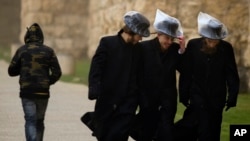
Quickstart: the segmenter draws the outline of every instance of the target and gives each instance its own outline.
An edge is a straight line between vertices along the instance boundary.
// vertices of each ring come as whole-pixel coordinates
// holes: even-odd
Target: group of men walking
[[[98,141],[127,141],[129,136],[133,137],[136,141],[168,141],[184,140],[215,141],[220,141],[220,134],[222,118],[222,113],[225,106],[227,110],[232,107],[236,106],[237,97],[239,89],[239,78],[232,45],[223,40],[228,34],[226,26],[215,18],[205,13],[200,12],[198,16],[198,31],[201,37],[189,41],[186,47],[182,28],[179,20],[157,9],[155,19],[153,26],[156,32],[156,37],[147,41],[138,42],[144,37],[148,37],[150,34],[149,30],[150,24],[148,19],[140,13],[136,11],[129,11],[124,16],[124,27],[119,31],[117,35],[102,37],[92,60],[89,76],[89,99],[96,100],[94,112],[85,114],[82,119],[92,130]],[[174,120],[177,109],[177,99],[178,95],[177,86],[176,71],[180,72],[179,85],[179,99],[186,107],[183,118],[175,124]]]
[[[136,11],[129,11],[124,16],[124,25],[117,35],[102,37],[92,60],[89,75],[89,91],[88,98],[91,100],[96,100],[94,111],[84,114],[81,119],[93,132],[98,141],[127,141],[130,136],[138,141],[177,141],[185,139],[191,141],[219,141],[222,119],[222,113],[224,108],[228,109],[236,106],[239,89],[239,78],[232,45],[226,41],[222,40],[229,35],[226,26],[217,19],[205,13],[200,12],[198,16],[198,31],[201,36],[200,38],[190,39],[186,46],[181,24],[179,20],[157,9],[153,26],[155,31],[155,38],[140,42],[143,37],[147,37],[151,34],[149,30],[150,24],[149,20],[143,15]],[[10,76],[15,76],[20,75],[20,95],[25,116],[25,131],[27,141],[42,141],[44,129],[44,118],[50,94],[49,89],[61,76],[61,69],[56,56],[53,50],[43,44],[44,37],[41,28],[36,22],[28,28],[24,40],[26,44],[18,49],[11,62],[8,71]],[[181,103],[187,107],[181,120],[175,123],[174,120],[177,109],[178,96]],[[179,79],[176,78],[176,70],[180,75]]]

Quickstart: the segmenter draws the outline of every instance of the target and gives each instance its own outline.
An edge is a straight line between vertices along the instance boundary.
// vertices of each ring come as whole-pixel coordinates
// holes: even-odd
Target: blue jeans
[[[24,113],[25,123],[25,131],[26,141],[41,141],[43,140],[44,126],[44,120],[45,114],[47,107],[48,103],[48,99],[30,99],[22,98],[22,105]]]

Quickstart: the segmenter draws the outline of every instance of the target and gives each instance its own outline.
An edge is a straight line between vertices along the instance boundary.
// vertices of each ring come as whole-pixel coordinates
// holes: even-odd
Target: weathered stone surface
[[[10,47],[12,43],[16,43],[19,41],[20,25],[20,18],[21,4],[20,0],[11,1],[9,0],[0,0],[0,47]]]
[[[223,22],[228,27],[229,35],[225,40],[231,42],[234,48],[236,55],[236,59],[241,77],[241,91],[246,92],[250,92],[250,33],[249,35],[250,27],[250,0],[156,0],[73,0],[69,1],[63,0],[21,0],[21,32],[19,38],[21,43],[23,40],[23,36],[26,31],[26,27],[30,25],[34,22],[40,23],[45,35],[45,43],[54,48],[58,52],[65,52],[75,58],[84,55],[86,55],[91,58],[95,51],[99,43],[99,39],[103,36],[116,34],[123,25],[123,16],[127,11],[136,10],[142,13],[149,18],[151,25],[153,24],[156,10],[158,8],[175,17],[181,21],[187,42],[190,38],[199,37],[197,30],[197,16],[200,11],[210,14]],[[151,37],[143,39],[146,40],[154,37],[156,35],[152,35]],[[149,29],[154,32],[153,26]]]
[[[91,17],[88,22],[88,26],[95,32],[89,32],[88,47],[88,56],[92,56],[97,47],[100,36],[111,34],[115,34],[120,28],[123,24],[122,17],[125,12],[129,10],[136,10],[141,12],[150,19],[151,25],[153,24],[155,14],[155,10],[158,8],[164,11],[170,15],[180,19],[182,24],[185,35],[187,41],[192,38],[199,37],[197,30],[197,16],[200,11],[207,13],[215,17],[223,22],[227,27],[229,31],[229,36],[225,40],[231,42],[234,48],[236,55],[236,60],[238,65],[239,71],[241,78],[241,92],[249,92],[250,90],[249,72],[250,64],[250,47],[249,42],[250,34],[249,36],[250,27],[249,23],[250,7],[250,2],[247,0],[190,0],[163,0],[155,1],[151,0],[147,1],[145,0],[141,0],[125,2],[113,3],[113,1],[105,1],[105,3],[98,3],[98,0],[91,0],[89,4],[94,5],[97,7],[90,6],[89,13],[91,13]],[[153,28],[151,26],[151,31],[154,32]],[[118,11],[114,11],[117,10],[114,7],[118,8]],[[91,26],[92,23],[96,23],[95,24]],[[151,38],[155,36],[152,35]]]
[[[35,1],[31,0],[22,0],[21,23],[21,29],[20,40],[22,41],[24,35],[26,31],[26,27],[30,25],[35,22],[39,23],[43,30],[45,35],[45,43],[54,48],[56,51],[65,52],[75,58],[82,55],[81,49],[82,51],[86,46],[86,36],[88,35],[87,30],[87,24],[88,2],[87,0],[74,0],[70,1],[62,0],[39,0]],[[80,44],[79,40],[83,41]]]
[[[57,53],[57,56],[61,67],[62,73],[62,74],[67,75],[74,74],[75,70],[75,62],[74,57],[66,53],[59,53],[61,52]]]

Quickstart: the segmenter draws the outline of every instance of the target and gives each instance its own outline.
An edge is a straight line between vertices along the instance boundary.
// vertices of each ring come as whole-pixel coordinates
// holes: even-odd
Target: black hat
[[[148,19],[138,12],[136,11],[131,11],[127,12],[124,16],[124,22],[128,27],[131,30],[135,33],[140,35],[144,37],[148,37],[150,34],[149,29],[148,29],[150,25],[150,23]]]

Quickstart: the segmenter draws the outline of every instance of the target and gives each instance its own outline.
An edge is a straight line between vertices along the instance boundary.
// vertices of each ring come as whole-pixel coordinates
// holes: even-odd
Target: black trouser
[[[222,120],[222,111],[223,109],[215,111],[210,109],[211,110],[203,109],[201,108],[198,112],[199,119],[198,120],[198,137],[199,141],[220,141],[221,126]]]
[[[155,136],[156,131],[159,119],[159,112],[158,107],[154,106],[156,107],[145,108],[147,107],[142,107],[141,106],[140,111],[136,118],[135,125],[137,125],[136,129],[133,132],[132,130],[133,134],[132,138],[133,137],[136,141],[152,141],[152,137],[153,139]]]
[[[163,98],[161,100],[161,105],[159,109],[160,109],[160,116],[157,133],[156,132],[157,137],[156,141],[174,141],[174,120],[177,109],[177,95],[173,95],[171,99],[171,97]]]

